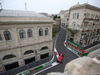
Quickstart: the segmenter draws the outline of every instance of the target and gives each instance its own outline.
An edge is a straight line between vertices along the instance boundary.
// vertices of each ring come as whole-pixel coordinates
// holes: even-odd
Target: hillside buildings
[[[84,47],[94,42],[99,41],[100,41],[100,8],[87,4],[79,4],[72,6],[69,10],[69,17],[68,32],[67,39],[72,41]],[[68,20],[63,18],[62,20],[65,19],[63,20]],[[61,15],[67,15],[65,14],[67,13],[63,14]]]
[[[0,9],[0,72],[6,71],[13,68],[17,67],[22,66],[29,63],[34,61],[34,62],[50,56],[52,55],[53,48],[52,37],[52,28],[53,20],[51,18],[47,17],[44,16],[31,11],[12,10],[6,10],[2,9],[1,11]]]

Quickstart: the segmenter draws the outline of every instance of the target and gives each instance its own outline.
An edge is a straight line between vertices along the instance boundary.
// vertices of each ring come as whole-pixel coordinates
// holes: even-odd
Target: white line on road
[[[38,73],[40,73],[53,67],[59,64],[60,63],[55,62],[54,63],[53,62],[51,66],[40,71],[32,75],[40,74]]]

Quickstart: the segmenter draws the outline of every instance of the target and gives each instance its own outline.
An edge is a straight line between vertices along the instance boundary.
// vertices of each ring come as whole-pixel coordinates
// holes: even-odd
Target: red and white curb
[[[57,48],[54,48],[54,52],[56,55],[57,59],[59,59],[59,55],[56,49]]]
[[[66,45],[66,41],[64,41],[64,45],[67,49],[68,47]]]
[[[79,57],[80,57],[77,53],[73,52],[72,49],[67,47],[66,45],[66,41],[64,41],[64,46],[69,50],[75,54]]]

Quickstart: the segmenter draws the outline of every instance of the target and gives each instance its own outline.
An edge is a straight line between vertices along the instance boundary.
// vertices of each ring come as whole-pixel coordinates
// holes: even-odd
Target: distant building
[[[69,29],[68,33],[67,38],[68,39],[74,42],[83,46],[83,47],[96,41],[100,41],[100,8],[87,4],[78,4],[76,5],[75,5],[71,7],[69,13],[70,11],[69,21],[69,23],[68,27]]]
[[[59,32],[60,30],[61,19],[60,18],[56,18],[55,22],[53,24],[53,32]]]
[[[0,72],[1,72],[17,67],[22,66],[31,62],[39,61],[41,59],[48,57],[52,55],[53,44],[52,39],[52,30],[53,20],[51,18],[38,14],[34,12],[29,11],[13,10],[6,10],[2,9],[4,10],[0,10]]]
[[[60,30],[61,20],[59,15],[57,14],[54,15],[53,13],[50,17],[54,20],[53,27],[53,32],[56,33],[54,32],[59,32]]]
[[[69,17],[70,13],[69,15],[69,10],[68,10],[64,11],[64,12],[60,14],[61,20],[61,25],[66,26],[70,25],[69,24]]]

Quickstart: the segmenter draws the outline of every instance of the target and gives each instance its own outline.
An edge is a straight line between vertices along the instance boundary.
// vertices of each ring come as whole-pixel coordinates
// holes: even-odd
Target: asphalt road
[[[61,28],[59,33],[57,37],[56,38],[56,48],[58,52],[59,53],[63,53],[64,55],[64,57],[62,63],[55,66],[49,69],[38,74],[36,75],[46,75],[51,72],[64,72],[65,65],[72,60],[76,58],[78,58],[78,56],[74,54],[74,53],[70,51],[64,46],[64,42],[66,38],[66,30],[65,30],[62,28]],[[32,73],[31,75],[33,75]]]

